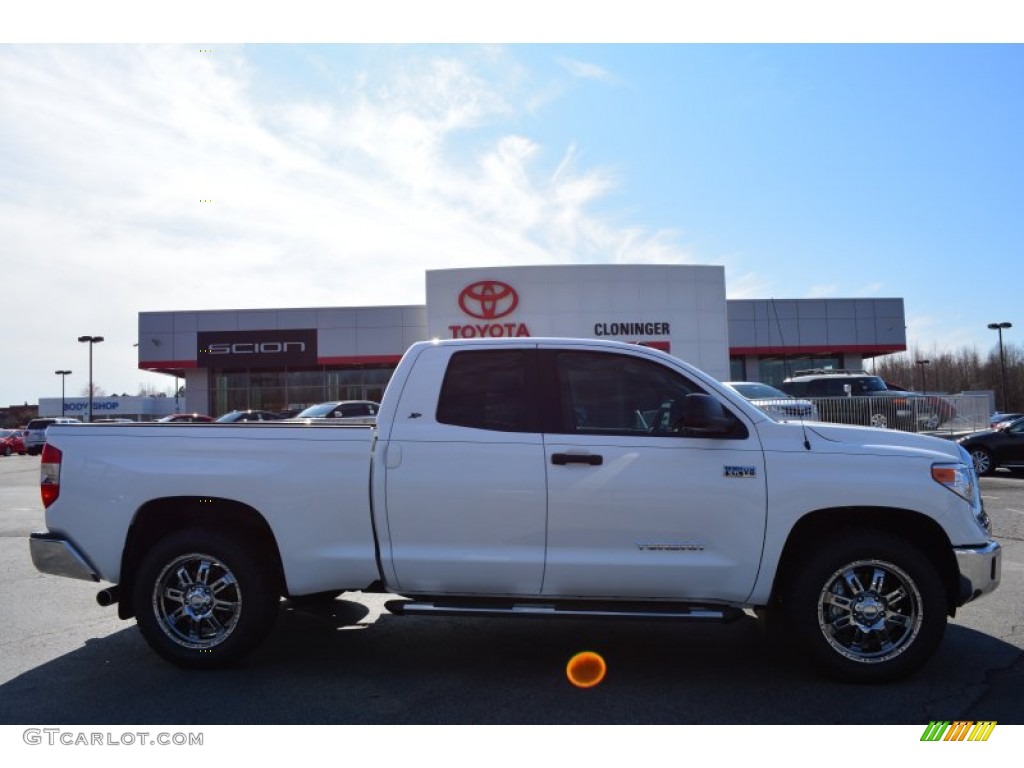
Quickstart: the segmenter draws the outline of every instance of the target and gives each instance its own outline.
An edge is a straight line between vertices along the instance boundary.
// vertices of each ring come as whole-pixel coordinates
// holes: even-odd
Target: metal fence
[[[755,404],[777,419],[795,419],[794,404],[799,403],[811,411],[805,418],[826,422],[861,425],[946,436],[960,435],[989,428],[990,400],[986,395],[913,395],[885,397],[862,396],[818,398],[814,397],[773,401],[757,400]]]

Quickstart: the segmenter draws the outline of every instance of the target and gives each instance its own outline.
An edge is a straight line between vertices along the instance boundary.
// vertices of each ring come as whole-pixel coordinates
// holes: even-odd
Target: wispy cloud
[[[574,147],[544,147],[529,135],[501,128],[520,108],[470,57],[421,56],[409,67],[396,59],[389,71],[331,71],[333,89],[316,96],[257,98],[259,73],[242,48],[218,48],[214,55],[179,46],[0,47],[0,161],[5,169],[0,186],[0,229],[7,286],[49,285],[47,305],[60,308],[60,317],[3,342],[31,367],[49,373],[59,355],[77,355],[73,337],[84,332],[127,336],[104,352],[136,381],[133,335],[138,310],[422,303],[426,268],[596,261],[681,261],[687,258],[670,231],[651,231],[595,212],[616,181],[607,169],[583,167]],[[8,311],[29,318],[37,311],[33,292],[15,290]],[[577,63],[576,76],[603,79],[599,70]],[[108,390],[125,386],[108,379]]]
[[[805,294],[805,298],[823,298],[836,296],[839,291],[839,285],[834,282],[829,284],[817,284],[809,286]]]
[[[876,281],[861,286],[856,289],[853,295],[858,296],[867,296],[871,297],[878,296],[882,291],[885,285],[882,281]]]
[[[765,298],[776,295],[777,285],[773,280],[764,274],[751,270],[740,271],[733,267],[726,266],[727,299],[754,299]]]
[[[562,68],[575,78],[600,81],[610,84],[616,84],[620,81],[614,74],[599,65],[570,58],[564,57],[559,57],[558,62]]]

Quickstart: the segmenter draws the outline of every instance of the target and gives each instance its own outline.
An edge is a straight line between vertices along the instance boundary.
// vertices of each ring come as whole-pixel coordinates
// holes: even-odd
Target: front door
[[[594,597],[696,600],[706,597],[742,601],[749,595],[757,576],[765,533],[766,485],[763,455],[753,427],[730,413],[734,426],[726,437],[682,429],[679,421],[684,398],[703,389],[679,371],[650,358],[606,351],[568,351],[544,350],[545,369],[558,391],[556,424],[545,436],[545,461],[548,479],[548,537],[543,594],[552,597]]]

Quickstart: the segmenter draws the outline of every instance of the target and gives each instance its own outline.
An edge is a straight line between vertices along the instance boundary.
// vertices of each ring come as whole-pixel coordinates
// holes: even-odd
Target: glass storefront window
[[[789,377],[796,375],[797,370],[820,368],[832,368],[837,369],[842,367],[842,359],[840,354],[824,356],[797,355],[774,357],[760,357],[759,362],[759,381],[776,387]]]
[[[746,381],[745,364],[745,357],[730,357],[730,381]]]
[[[218,416],[233,410],[260,409],[278,412],[299,409],[321,402],[336,400],[372,400],[379,402],[394,370],[393,366],[386,367],[281,371],[270,370],[230,371],[211,371],[211,415]]]

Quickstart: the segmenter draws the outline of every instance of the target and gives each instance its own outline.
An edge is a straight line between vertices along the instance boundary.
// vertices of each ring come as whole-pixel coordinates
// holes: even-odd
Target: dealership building
[[[236,409],[292,410],[327,400],[360,399],[379,400],[400,357],[413,342],[434,338],[569,337],[612,339],[655,347],[682,358],[722,380],[753,380],[776,384],[798,369],[814,367],[863,368],[866,359],[907,349],[902,298],[726,300],[725,267],[694,265],[568,265],[428,270],[425,305],[148,312],[139,313],[139,368],[183,378],[186,391],[179,410],[217,415]]]

